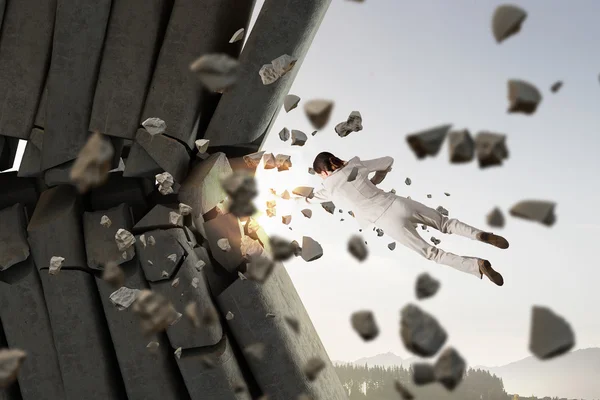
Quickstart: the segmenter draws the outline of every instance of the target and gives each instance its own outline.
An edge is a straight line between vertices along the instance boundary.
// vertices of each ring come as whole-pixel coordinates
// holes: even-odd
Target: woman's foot
[[[502,275],[493,269],[490,262],[486,260],[480,259],[478,261],[479,269],[482,279],[483,275],[484,275],[490,279],[494,283],[499,286],[502,286],[504,282]]]
[[[489,244],[502,249],[506,249],[510,246],[508,242],[504,237],[491,233],[485,232],[481,232],[477,235],[477,239],[482,242]]]

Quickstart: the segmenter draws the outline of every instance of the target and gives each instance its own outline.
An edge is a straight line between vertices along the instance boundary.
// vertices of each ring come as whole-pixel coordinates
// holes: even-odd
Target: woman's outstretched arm
[[[387,156],[370,160],[360,160],[369,172],[376,172],[372,179],[371,177],[371,182],[375,185],[380,184],[385,178],[388,172],[390,172],[394,161],[392,157]]]

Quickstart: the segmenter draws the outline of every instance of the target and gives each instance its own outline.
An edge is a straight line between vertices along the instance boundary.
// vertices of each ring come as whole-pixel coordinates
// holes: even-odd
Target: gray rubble
[[[244,172],[234,172],[222,181],[222,186],[229,198],[228,211],[236,217],[248,217],[254,214],[257,210],[253,203],[254,198],[258,195],[258,191],[255,179],[252,175]]]
[[[245,34],[245,30],[244,28],[240,28],[234,33],[229,41],[229,43],[234,43],[239,41],[243,39]]]
[[[330,201],[326,202],[321,203],[322,208],[326,211],[331,214],[334,214],[336,207],[334,203]]]
[[[162,295],[148,290],[142,290],[138,293],[137,298],[132,307],[133,312],[140,318],[142,330],[145,334],[159,333],[167,329],[170,325],[174,324],[181,318],[181,314],[177,313],[172,304]]]
[[[352,111],[346,122],[339,123],[335,128],[336,133],[341,137],[347,137],[350,133],[354,132],[358,132],[363,129],[362,122],[362,117],[359,111]]]
[[[428,156],[432,157],[437,155],[448,132],[453,125],[448,124],[439,126],[415,133],[407,135],[406,138],[408,144],[418,159],[422,159]]]
[[[163,195],[167,195],[173,193],[174,180],[172,175],[168,172],[163,172],[155,176],[158,186],[158,191]]]
[[[284,171],[285,171],[292,167],[291,156],[283,154],[277,154],[275,158],[275,164],[279,172]]]
[[[319,243],[313,239],[307,236],[303,236],[302,243],[302,250],[301,257],[307,262],[314,261],[322,257],[323,253],[323,249]]]
[[[101,278],[115,288],[119,288],[123,285],[125,280],[125,276],[123,271],[116,262],[110,261],[104,265],[104,270]]]
[[[0,349],[0,389],[8,388],[17,378],[19,370],[27,355],[26,352],[19,349]]]
[[[441,242],[442,241],[432,236],[431,239],[430,239],[433,244],[437,246],[437,244],[438,246]]]
[[[466,362],[458,352],[453,348],[449,347],[442,352],[434,365],[434,372],[436,381],[442,384],[447,390],[452,391],[458,386],[462,379],[466,369]]]
[[[528,82],[521,80],[509,80],[507,85],[508,87],[508,96],[509,104],[508,113],[521,113],[529,115],[534,114],[543,97],[540,92],[535,86]]]
[[[418,276],[415,287],[416,297],[420,300],[432,297],[436,294],[440,287],[440,282],[427,273],[423,273]]]
[[[262,157],[263,162],[265,170],[273,169],[277,167],[275,156],[271,153],[265,153]]]
[[[405,180],[405,184],[407,185],[411,185],[412,182],[410,178],[408,176]]]
[[[556,222],[556,217],[554,213],[556,205],[554,202],[537,200],[523,200],[512,206],[509,212],[511,216],[541,223],[547,226],[551,226]]]
[[[556,81],[550,88],[550,89],[552,93],[556,93],[562,88],[563,84],[563,82],[561,81]]]
[[[502,165],[503,161],[508,158],[508,150],[506,146],[506,135],[488,132],[483,131],[477,134],[475,141],[477,156],[480,168],[486,168],[486,167]]]
[[[167,127],[165,121],[159,118],[155,117],[151,117],[143,121],[142,125],[150,135],[154,136],[155,135],[159,135],[165,133]]]
[[[303,186],[298,186],[300,187],[295,187],[292,191],[293,194],[299,196],[310,198],[314,197],[313,196],[314,189],[313,187]]]
[[[389,246],[387,246],[389,250],[393,251],[396,247],[396,242],[392,242],[387,245]]]
[[[432,383],[436,380],[434,367],[432,364],[424,362],[418,362],[412,364],[412,371],[413,381],[415,385],[420,386],[426,385]]]
[[[291,136],[290,133],[289,129],[288,129],[284,127],[279,133],[279,138],[283,141],[285,142],[289,140]]]
[[[60,271],[62,267],[65,260],[65,258],[64,257],[56,256],[52,256],[50,260],[49,269],[49,271],[48,271],[50,275],[57,275]]]
[[[110,300],[112,304],[120,310],[124,310],[130,307],[135,301],[141,290],[128,288],[123,286],[118,289],[110,295]]]
[[[205,54],[193,62],[190,66],[190,71],[194,72],[198,77],[201,83],[210,91],[222,93],[236,83],[238,77],[239,61],[226,54]]]
[[[569,323],[562,317],[558,315],[548,308],[540,306],[532,306],[529,349],[538,359],[547,360],[564,354],[570,351],[575,345],[575,335],[573,330]]]
[[[384,235],[384,231],[382,229],[378,228],[377,227],[376,232],[378,237],[382,237]]]
[[[205,154],[207,151],[210,144],[210,140],[203,139],[199,139],[194,142],[194,143],[198,152],[198,154]]]
[[[351,316],[351,324],[356,333],[365,341],[371,341],[375,339],[379,334],[379,329],[375,319],[374,314],[370,311],[365,310],[354,312]]]
[[[367,259],[368,254],[368,250],[364,242],[362,237],[358,235],[353,235],[349,240],[347,246],[349,253],[359,261],[361,262]]]
[[[448,133],[449,145],[449,161],[454,164],[471,162],[473,160],[475,152],[475,143],[469,131],[465,129],[458,131],[452,131]]]
[[[408,304],[401,310],[401,322],[400,335],[406,349],[421,357],[430,357],[435,355],[441,348],[447,340],[447,334],[444,329],[434,317],[412,304]]]
[[[305,113],[310,122],[315,129],[320,130],[328,123],[333,109],[334,103],[333,101],[321,99],[315,99],[309,101],[305,103],[304,108]]]
[[[503,214],[500,208],[496,207],[486,215],[487,224],[492,227],[503,228],[505,224],[505,219]]]
[[[297,96],[292,94],[290,94],[285,97],[284,102],[284,108],[286,112],[290,112],[292,110],[296,108],[301,99]]]
[[[292,142],[292,146],[304,146],[304,145],[308,139],[307,135],[303,132],[298,130],[292,130],[291,135]]]
[[[358,167],[353,167],[351,171],[348,176],[347,181],[349,182],[353,182],[356,178],[358,174]]]
[[[83,230],[87,260],[87,264],[91,269],[101,270],[103,265],[111,261],[121,264],[134,258],[135,250],[131,245],[136,241],[127,229],[131,229],[132,220],[130,211],[130,207],[125,204],[120,205],[107,210],[92,212],[84,212],[83,217]],[[97,222],[102,221],[103,217],[112,222],[107,226],[103,226]]]
[[[121,251],[125,251],[131,247],[136,241],[136,240],[132,233],[125,229],[119,228],[116,232],[114,237],[118,248]]]
[[[492,19],[492,32],[497,43],[500,43],[519,32],[523,23],[527,17],[527,13],[521,8],[517,6],[509,4],[497,6],[494,12]]]
[[[111,167],[114,154],[114,149],[110,140],[103,137],[100,133],[96,132],[89,136],[90,137],[80,151],[70,171],[70,178],[77,188],[82,193],[87,192],[90,188],[99,186],[106,182]]]

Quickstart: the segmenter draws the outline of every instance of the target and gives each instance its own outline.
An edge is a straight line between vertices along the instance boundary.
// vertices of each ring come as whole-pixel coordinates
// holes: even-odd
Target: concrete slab
[[[238,218],[231,214],[224,214],[204,223],[204,227],[207,235],[207,240],[209,244],[212,256],[225,269],[230,272],[237,273],[239,267],[244,260],[240,248],[243,235],[243,228],[239,222]],[[224,251],[218,246],[218,241],[223,238],[228,239],[231,249],[228,251]]]
[[[30,252],[26,232],[27,223],[23,207],[20,203],[13,206],[0,210],[0,271],[4,271],[18,263],[25,261],[29,256]]]

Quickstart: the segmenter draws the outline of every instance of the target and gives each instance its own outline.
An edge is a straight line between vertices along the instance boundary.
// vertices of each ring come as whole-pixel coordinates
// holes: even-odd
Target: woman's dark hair
[[[313,170],[318,174],[325,171],[332,172],[344,166],[345,162],[331,153],[327,152],[320,152],[315,158],[313,164]]]

